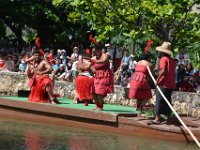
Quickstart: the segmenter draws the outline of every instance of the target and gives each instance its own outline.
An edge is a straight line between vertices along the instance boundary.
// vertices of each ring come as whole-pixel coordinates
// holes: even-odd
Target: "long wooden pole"
[[[179,121],[188,132],[191,136],[192,138],[195,142],[200,149],[200,144],[196,137],[194,135],[191,131],[185,124],[177,113],[172,106],[165,96],[162,92],[159,86],[157,84],[156,87],[160,93],[162,97],[163,97],[165,101],[168,105]],[[151,72],[150,68],[147,66],[148,71],[154,83],[156,83],[156,81]]]

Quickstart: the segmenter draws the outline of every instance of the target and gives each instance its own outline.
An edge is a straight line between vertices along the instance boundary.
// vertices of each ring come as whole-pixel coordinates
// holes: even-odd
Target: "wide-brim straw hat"
[[[169,42],[163,42],[161,46],[157,47],[156,48],[157,51],[165,53],[171,55],[172,54],[171,47],[171,43]]]

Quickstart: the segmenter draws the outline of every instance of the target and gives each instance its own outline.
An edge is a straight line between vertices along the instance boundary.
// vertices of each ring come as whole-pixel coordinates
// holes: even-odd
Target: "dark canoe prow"
[[[109,107],[105,107],[104,111],[97,112],[87,107],[82,104],[72,104],[72,100],[65,100],[65,105],[56,105],[36,103],[27,102],[27,100],[20,98],[17,99],[13,97],[0,97],[0,117],[3,117],[15,119],[19,119],[43,123],[49,123],[59,125],[64,125],[76,127],[95,129],[100,130],[106,132],[113,132],[123,134],[127,134],[147,137],[160,139],[164,140],[183,141],[191,141],[192,139],[186,131],[174,117],[171,121],[171,124],[167,125],[166,124],[160,125],[148,124],[152,120],[141,117],[137,117],[137,113],[134,111],[130,111],[134,108],[127,107],[110,105]],[[198,139],[200,139],[200,121],[193,118],[187,117],[181,117]],[[90,103],[91,107],[95,107],[95,105]]]

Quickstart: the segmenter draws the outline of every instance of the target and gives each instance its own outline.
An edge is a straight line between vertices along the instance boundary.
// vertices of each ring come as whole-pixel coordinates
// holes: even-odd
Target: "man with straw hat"
[[[171,43],[167,42],[163,42],[163,44],[155,49],[159,52],[160,52],[161,58],[159,64],[159,71],[158,76],[156,81],[157,83],[155,84],[159,85],[163,93],[166,97],[171,104],[171,97],[173,89],[175,89],[176,86],[175,81],[175,72],[176,64],[174,60],[172,59],[170,55],[172,54],[171,47]],[[163,114],[167,116],[167,122],[169,121],[171,114],[171,110],[159,92],[157,92],[156,95],[156,107],[155,109],[156,117],[153,123],[157,124],[161,124],[160,115]]]

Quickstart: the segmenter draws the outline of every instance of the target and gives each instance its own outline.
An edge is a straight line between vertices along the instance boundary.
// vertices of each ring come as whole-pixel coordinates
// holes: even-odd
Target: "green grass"
[[[119,114],[132,114],[139,113],[134,109],[136,108],[124,106],[119,105],[115,105],[105,104],[104,106],[104,110],[102,112],[106,113]],[[59,107],[72,108],[76,109],[87,110],[93,111],[91,110],[96,107],[95,104],[89,104],[89,106],[84,106],[84,104],[83,103],[73,104],[73,100],[72,99],[64,98],[59,98],[59,100],[61,103],[62,104],[54,105],[52,106]],[[4,97],[0,97],[1,98],[12,100],[21,101],[27,101],[27,98],[21,97],[8,96]],[[51,105],[50,103],[49,105]]]

